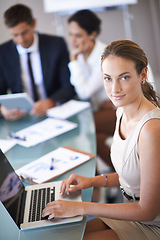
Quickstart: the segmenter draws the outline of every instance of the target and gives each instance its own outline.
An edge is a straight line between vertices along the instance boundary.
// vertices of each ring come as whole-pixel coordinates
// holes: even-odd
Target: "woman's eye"
[[[77,37],[75,38],[82,38],[82,36],[83,35],[79,34],[74,35]]]
[[[111,81],[111,78],[109,77],[104,77],[104,81],[109,82],[107,81]]]
[[[129,79],[129,76],[124,76],[120,78],[122,79],[120,80],[123,80],[124,81]]]

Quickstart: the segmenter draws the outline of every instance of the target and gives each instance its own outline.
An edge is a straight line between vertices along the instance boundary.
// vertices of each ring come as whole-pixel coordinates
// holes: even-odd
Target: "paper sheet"
[[[59,106],[54,107],[49,109],[47,112],[47,116],[49,117],[53,117],[61,119],[66,119],[79,112],[89,107],[90,107],[90,103],[88,102],[73,100],[71,100]]]
[[[16,145],[17,142],[14,140],[6,140],[0,139],[0,149],[1,149],[3,153],[5,153],[9,150]]]
[[[25,178],[32,178],[33,181],[37,183],[42,183],[62,174],[67,171],[77,166],[90,159],[90,156],[86,154],[81,153],[68,149],[61,147],[57,149],[28,164],[21,168],[17,170],[16,171],[19,176],[23,176]]]
[[[21,140],[16,140],[17,143],[25,147],[30,147],[59,135],[71,130],[77,127],[77,124],[66,120],[62,120],[50,118],[48,118],[40,122],[22,130],[15,133],[15,134],[21,138],[24,138],[25,136],[26,140],[25,141]]]

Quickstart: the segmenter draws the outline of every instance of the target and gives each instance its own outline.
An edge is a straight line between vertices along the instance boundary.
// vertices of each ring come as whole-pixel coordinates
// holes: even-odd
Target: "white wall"
[[[147,56],[153,71],[156,81],[157,88],[159,93],[160,93],[160,83],[159,79],[160,73],[160,50],[159,46],[160,40],[160,27],[159,12],[159,1],[157,0],[139,0],[137,5],[130,7],[131,21],[132,30],[133,36],[133,40],[137,42],[144,50]]]
[[[160,92],[160,85],[159,81],[160,69],[160,50],[158,46],[160,37],[159,34],[160,25],[159,18],[159,0],[138,0],[138,4],[129,6],[129,13],[128,17],[129,21],[124,17],[124,13],[121,9],[116,10],[112,10],[103,12],[96,12],[102,21],[102,28],[101,33],[99,37],[103,42],[109,43],[114,40],[120,39],[124,39],[129,38],[135,41],[145,50],[154,74],[159,94]],[[34,16],[37,20],[37,30],[44,33],[63,35],[68,43],[68,47],[70,48],[68,37],[68,29],[67,22],[68,16],[59,16],[59,14],[51,13],[45,13],[44,11],[43,0],[27,0],[27,2],[24,0],[19,1],[11,0],[1,0],[0,3],[0,43],[1,43],[9,39],[10,37],[6,28],[3,22],[3,14],[6,9],[12,5],[16,3],[23,3],[27,5],[32,8]],[[131,32],[127,33],[125,27],[127,22],[131,27]],[[59,24],[57,29],[57,20]]]

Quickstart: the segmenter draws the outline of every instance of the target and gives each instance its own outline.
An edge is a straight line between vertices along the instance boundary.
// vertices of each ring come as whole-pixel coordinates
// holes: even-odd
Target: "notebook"
[[[72,99],[67,102],[58,106],[56,106],[47,110],[47,116],[50,117],[54,117],[60,119],[66,119],[78,113],[91,106],[90,102],[85,101],[81,101]]]
[[[75,192],[69,196],[65,195],[63,198],[60,194],[60,189],[61,181],[38,184],[27,186],[25,187],[22,182],[1,150],[0,151],[0,199],[5,209],[9,214],[19,229],[29,229],[42,227],[73,222],[80,221],[83,219],[83,216],[78,216],[67,218],[60,219],[56,218],[51,220],[43,219],[41,215],[43,209],[48,202],[60,199],[75,201],[82,201],[80,191]]]

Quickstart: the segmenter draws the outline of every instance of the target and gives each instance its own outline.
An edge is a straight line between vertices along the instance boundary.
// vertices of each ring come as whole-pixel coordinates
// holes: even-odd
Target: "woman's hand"
[[[79,202],[70,201],[60,200],[56,200],[58,201],[54,201],[47,204],[42,213],[42,217],[44,217],[48,216],[48,220],[49,220],[55,217],[57,218],[61,218],[72,217],[79,215],[82,215],[81,211],[81,207],[79,206],[83,203]]]
[[[92,187],[92,179],[94,178],[90,177],[87,177],[81,176],[74,174],[73,173],[70,177],[62,182],[60,190],[62,197],[64,194],[66,190],[68,196],[71,192],[77,191],[75,190],[85,189],[91,187]]]
[[[73,49],[70,53],[70,61],[76,61],[79,54],[81,53],[79,49],[77,48],[75,49]]]

